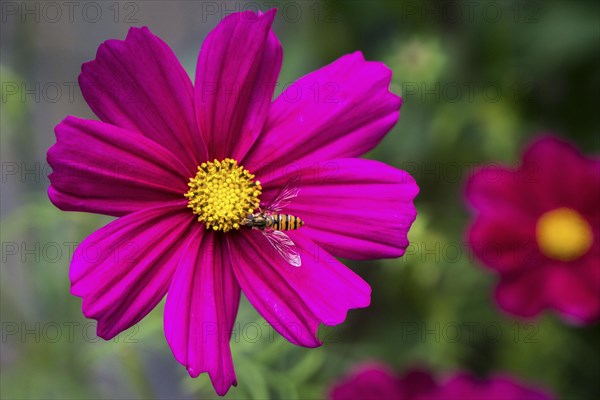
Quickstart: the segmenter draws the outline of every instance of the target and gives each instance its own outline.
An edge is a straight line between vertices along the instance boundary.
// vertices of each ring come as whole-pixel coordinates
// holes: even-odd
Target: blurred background
[[[56,141],[52,128],[68,114],[95,119],[76,86],[81,64],[94,58],[98,44],[109,38],[124,38],[129,27],[146,25],[171,46],[190,75],[194,75],[197,54],[204,38],[223,16],[235,11],[280,8],[274,27],[285,51],[280,82],[289,83],[353,50],[362,50],[368,60],[383,60],[394,72],[392,90],[404,98],[400,121],[377,149],[367,156],[409,171],[422,189],[416,202],[419,215],[410,233],[411,245],[402,259],[358,262],[343,261],[368,281],[374,290],[370,308],[351,311],[343,326],[320,328],[321,349],[298,348],[278,337],[243,298],[231,346],[240,386],[231,389],[227,398],[322,398],[333,381],[362,361],[381,360],[400,372],[418,364],[441,374],[463,369],[482,376],[502,370],[526,381],[546,387],[563,399],[593,399],[600,393],[600,335],[598,324],[584,327],[568,326],[549,313],[534,321],[517,320],[498,311],[491,297],[496,278],[478,263],[463,244],[465,228],[471,219],[462,199],[462,183],[477,164],[492,162],[517,163],[523,146],[539,132],[553,132],[576,143],[587,154],[598,153],[600,125],[600,3],[591,1],[309,1],[271,2],[203,2],[177,1],[79,1],[73,2],[1,1],[1,239],[2,249],[0,310],[2,323],[0,395],[3,399],[96,398],[216,398],[207,376],[192,380],[174,359],[162,333],[162,304],[138,325],[107,342],[95,336],[95,322],[83,318],[80,299],[69,295],[68,266],[74,247],[89,234],[112,219],[104,216],[60,212],[47,199],[49,165],[45,161],[46,150]]]

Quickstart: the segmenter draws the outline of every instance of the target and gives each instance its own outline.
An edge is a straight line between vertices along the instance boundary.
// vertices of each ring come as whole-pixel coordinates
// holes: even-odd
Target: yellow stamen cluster
[[[568,208],[557,208],[542,215],[537,222],[536,229],[536,236],[538,244],[542,253],[551,258],[562,261],[573,261],[580,257],[588,251],[592,245],[593,241],[592,229],[589,223],[579,213],[572,209]]]
[[[190,188],[185,195],[188,200],[188,207],[192,209],[193,213],[198,215],[198,220],[204,223],[206,229],[226,232],[232,229],[239,229],[241,221],[249,214],[254,212],[259,205],[262,188],[259,181],[253,181],[255,176],[237,163],[234,159],[227,158],[222,161],[206,162],[201,164],[195,177],[191,178],[188,184]]]

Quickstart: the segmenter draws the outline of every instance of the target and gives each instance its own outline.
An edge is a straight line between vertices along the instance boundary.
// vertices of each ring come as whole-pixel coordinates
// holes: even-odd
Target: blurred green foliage
[[[588,154],[599,152],[600,19],[598,2],[586,1],[503,1],[491,2],[504,14],[497,21],[482,12],[484,2],[337,1],[331,2],[301,2],[305,17],[296,24],[277,21],[275,28],[284,46],[285,56],[281,80],[288,83],[350,51],[361,49],[369,60],[382,60],[394,71],[392,90],[404,96],[401,120],[377,149],[367,155],[411,172],[422,190],[417,200],[419,216],[410,233],[412,245],[403,259],[346,263],[372,284],[372,306],[350,312],[347,321],[339,327],[322,327],[320,335],[326,344],[319,349],[304,349],[289,344],[272,331],[244,299],[240,308],[238,327],[231,344],[239,385],[231,390],[227,398],[322,398],[332,383],[360,361],[381,359],[400,371],[415,365],[425,365],[442,373],[464,368],[480,375],[502,370],[551,389],[562,399],[593,399],[600,395],[600,338],[598,325],[584,327],[568,326],[550,314],[533,323],[502,314],[491,300],[495,277],[478,264],[462,244],[469,217],[462,199],[462,183],[476,164],[488,162],[516,163],[522,146],[540,132],[554,132],[577,143]],[[93,323],[82,317],[79,300],[69,294],[68,256],[9,256],[3,247],[1,278],[2,353],[1,398],[217,398],[206,375],[191,380],[172,357],[162,331],[162,304],[138,325],[108,343],[95,337]],[[2,190],[11,190],[18,204],[2,207],[2,242],[26,246],[56,242],[63,251],[111,219],[105,217],[59,212],[46,198],[47,179],[7,186],[3,177]],[[35,137],[47,137],[40,143],[52,143],[52,127],[60,120],[42,120],[44,103],[10,99],[2,101],[2,160],[44,160],[45,146],[34,145]],[[2,82],[34,82],[34,24],[23,24],[8,44],[16,54],[1,69]],[[196,54],[179,54],[188,72],[193,75]],[[453,4],[464,14],[452,19],[443,10]],[[169,5],[163,3],[161,11],[169,18]],[[95,52],[95,45],[85,53],[88,60]],[[62,104],[63,115],[75,112]],[[478,3],[470,15],[467,3]]]

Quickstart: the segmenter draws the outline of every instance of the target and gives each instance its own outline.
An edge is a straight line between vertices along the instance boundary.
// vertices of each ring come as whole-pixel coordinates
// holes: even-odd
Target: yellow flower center
[[[198,215],[198,221],[205,223],[205,228],[226,232],[232,229],[239,229],[242,220],[259,206],[262,188],[259,181],[254,181],[254,175],[238,164],[236,160],[228,158],[222,161],[207,162],[200,165],[197,173],[187,185],[191,188],[185,195],[188,200],[188,207],[192,209],[193,213]]]
[[[542,253],[548,257],[562,261],[572,261],[578,258],[587,252],[590,248],[593,242],[593,236],[590,224],[577,212],[569,208],[558,208],[542,215],[537,222],[536,229],[536,236],[539,247]]]

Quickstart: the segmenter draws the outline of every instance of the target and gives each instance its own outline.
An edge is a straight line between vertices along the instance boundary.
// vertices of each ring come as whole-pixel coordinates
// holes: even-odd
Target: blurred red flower
[[[360,365],[348,376],[338,382],[332,387],[329,397],[333,400],[381,400],[385,399],[394,400],[460,400],[547,400],[553,398],[546,391],[525,386],[515,379],[505,374],[499,374],[484,380],[476,378],[466,373],[456,373],[438,383],[431,373],[423,369],[413,369],[398,377],[384,365],[373,363]]]
[[[496,299],[500,307],[510,313],[527,318],[536,317],[543,309],[553,309],[570,322],[587,323],[597,320],[600,315],[600,206],[600,159],[584,157],[572,144],[551,136],[545,136],[535,141],[525,152],[521,165],[515,169],[498,166],[481,167],[467,182],[466,193],[467,201],[478,213],[468,232],[467,242],[472,246],[475,255],[486,265],[499,273],[500,282],[496,290]]]

